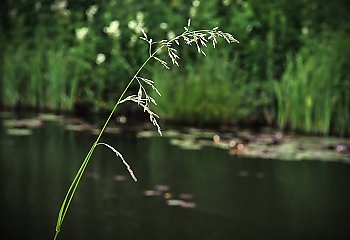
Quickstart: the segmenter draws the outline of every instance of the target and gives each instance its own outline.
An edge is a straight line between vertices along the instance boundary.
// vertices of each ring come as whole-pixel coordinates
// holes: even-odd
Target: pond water
[[[89,165],[63,225],[59,239],[74,240],[118,239],[122,240],[141,239],[201,239],[205,240],[224,239],[350,239],[349,223],[350,219],[350,165],[344,163],[312,161],[285,161],[245,158],[229,155],[227,151],[208,146],[198,150],[185,150],[170,144],[169,139],[157,137],[145,138],[137,138],[135,132],[124,132],[120,134],[105,134],[104,141],[116,147],[130,164],[139,180],[137,184],[133,181],[120,161],[110,150],[102,146],[97,148]],[[69,185],[90,146],[96,137],[88,132],[69,131],[55,122],[47,122],[42,126],[24,134],[12,134],[0,123],[0,203],[2,216],[1,239],[49,239],[53,237],[58,209]]]

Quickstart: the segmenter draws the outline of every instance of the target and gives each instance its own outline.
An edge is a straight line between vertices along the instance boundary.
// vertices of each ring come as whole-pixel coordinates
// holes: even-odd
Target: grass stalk
[[[159,91],[154,87],[154,81],[139,76],[139,74],[152,58],[154,59],[167,69],[169,69],[167,62],[155,56],[158,52],[164,48],[168,50],[168,55],[174,65],[178,65],[178,58],[177,51],[172,45],[174,41],[178,46],[180,38],[188,45],[195,45],[199,53],[205,54],[200,47],[207,46],[205,42],[212,41],[214,48],[216,43],[216,37],[222,37],[228,42],[238,42],[231,34],[225,33],[215,28],[212,30],[205,30],[189,31],[190,23],[190,19],[184,32],[170,40],[163,40],[159,42],[153,42],[153,40],[148,38],[146,34],[142,29],[143,37],[139,37],[149,44],[149,56],[139,68],[127,84],[113,108],[99,133],[95,141],[91,147],[82,164],[74,178],[67,192],[59,211],[56,226],[56,230],[54,240],[57,240],[62,225],[68,210],[78,186],[95,149],[99,145],[104,145],[110,148],[118,155],[120,155],[123,162],[127,167],[134,180],[137,181],[137,180],[132,173],[128,164],[126,164],[121,154],[112,147],[104,143],[100,143],[100,140],[110,120],[120,104],[126,101],[132,101],[143,107],[143,110],[149,114],[150,120],[158,129],[159,134],[161,134],[160,128],[156,120],[158,116],[150,110],[149,104],[151,103],[156,104],[154,99],[149,96],[145,88],[141,82],[142,82],[146,85],[150,86],[160,95]],[[139,85],[139,90],[137,95],[132,95],[124,98],[127,92],[135,79]],[[161,45],[152,53],[152,46],[155,44]]]
[[[80,182],[82,176],[90,160],[92,155],[102,136],[111,118],[119,105],[120,105],[121,101],[134,80],[139,73],[145,66],[158,50],[162,49],[160,47],[157,51],[147,58],[147,59],[131,79],[120,96],[109,115],[102,128],[95,141],[91,147],[83,162],[71,184],[60,208],[57,222],[56,227],[56,231],[54,239],[55,240],[57,239],[59,233],[65,217],[70,205],[77,188]]]

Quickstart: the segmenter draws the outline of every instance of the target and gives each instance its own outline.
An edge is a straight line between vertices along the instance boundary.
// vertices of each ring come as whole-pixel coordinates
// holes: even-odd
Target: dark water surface
[[[121,240],[142,239],[166,240],[191,239],[271,239],[350,239],[350,164],[310,161],[290,162],[274,160],[244,159],[228,155],[226,151],[209,147],[199,151],[183,150],[169,144],[169,140],[165,138],[138,139],[130,132],[123,135],[105,135],[104,141],[118,148],[132,167],[140,182],[134,183],[120,161],[111,151],[103,147],[98,147],[89,165],[63,225],[59,239],[76,240],[117,239]],[[1,225],[0,239],[52,239],[59,206],[73,177],[95,137],[89,133],[68,131],[54,123],[48,123],[27,136],[17,136],[7,135],[4,127],[0,126],[0,189]],[[185,193],[193,208],[186,208],[175,206],[168,206],[163,196],[152,197],[144,195],[144,191],[153,189],[158,185],[170,186],[165,196],[178,199],[179,194]]]

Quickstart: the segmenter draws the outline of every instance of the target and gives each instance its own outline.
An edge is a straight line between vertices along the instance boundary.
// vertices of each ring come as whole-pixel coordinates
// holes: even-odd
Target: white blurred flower
[[[137,22],[134,20],[132,20],[128,22],[128,26],[130,29],[134,29],[137,25]]]
[[[89,30],[87,27],[83,27],[75,30],[76,38],[79,40],[84,40],[84,39],[86,36]]]
[[[17,15],[17,10],[16,9],[12,9],[9,13],[9,15],[11,18],[15,18]]]
[[[190,10],[190,14],[191,18],[195,17],[197,13],[197,11],[195,7],[191,7]]]
[[[309,29],[307,27],[303,27],[301,31],[303,35],[307,35],[309,33]]]
[[[66,0],[56,0],[50,7],[53,12],[55,12],[60,15],[64,17],[66,17],[70,16],[71,13],[69,9],[67,9],[68,4]]]
[[[66,0],[56,0],[52,5],[51,3],[51,7],[50,5],[52,11],[58,11],[58,12],[66,9],[67,5],[68,5]]]
[[[200,5],[200,1],[198,0],[194,0],[192,3],[192,4],[194,7],[198,7]]]
[[[98,10],[99,9],[97,5],[93,5],[89,7],[85,12],[86,15],[89,21],[92,21],[94,16],[95,16]]]
[[[253,26],[251,25],[247,25],[246,27],[246,31],[249,32],[251,32],[253,30]]]
[[[138,22],[143,22],[144,18],[144,14],[141,12],[137,12],[136,17],[136,18]]]
[[[103,30],[105,33],[112,37],[116,37],[116,38],[120,36],[120,32],[119,27],[120,24],[118,20],[116,20],[112,21],[109,25],[110,26],[105,26]]]
[[[102,64],[104,61],[105,63],[106,58],[104,54],[102,53],[98,53],[96,57],[96,60],[95,61],[97,65]]]
[[[142,33],[142,29],[146,31],[146,28],[144,26],[144,14],[141,12],[137,12],[136,16],[136,20],[132,20],[128,22],[128,27],[134,31],[135,33],[140,34]]]
[[[160,25],[160,28],[164,30],[168,28],[168,24],[164,22],[163,21]]]
[[[137,42],[138,38],[138,36],[136,35],[132,35],[131,39],[130,40],[132,44],[135,44]]]
[[[169,31],[167,34],[167,38],[170,40],[176,37],[175,33],[173,31]]]
[[[71,14],[70,10],[66,9],[64,10],[63,10],[60,12],[61,16],[65,17],[69,17]]]
[[[224,0],[222,1],[224,6],[229,6],[231,4],[231,0]]]
[[[200,4],[200,1],[198,0],[193,0],[192,5],[191,9],[190,7],[190,11],[189,13],[191,18],[195,17],[197,14],[197,10]]]
[[[35,10],[38,11],[40,10],[42,6],[41,2],[37,1],[35,4]]]

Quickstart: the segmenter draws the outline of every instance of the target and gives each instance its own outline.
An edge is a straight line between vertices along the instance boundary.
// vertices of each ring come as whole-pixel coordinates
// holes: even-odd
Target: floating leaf
[[[28,129],[20,128],[8,128],[6,131],[6,132],[8,135],[17,136],[28,136],[32,134],[32,130]]]

